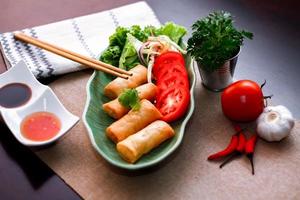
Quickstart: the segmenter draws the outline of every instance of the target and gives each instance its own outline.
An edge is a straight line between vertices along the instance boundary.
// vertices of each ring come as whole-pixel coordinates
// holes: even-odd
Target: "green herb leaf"
[[[224,62],[237,54],[239,50],[240,46],[242,46],[244,38],[253,39],[253,34],[249,32],[243,30],[239,31],[233,26],[233,21],[230,13],[222,11],[209,14],[206,18],[201,19],[195,22],[192,26],[193,31],[192,36],[188,41],[188,45],[187,50],[196,61],[201,64],[201,68],[207,71],[213,71],[218,68],[222,66]]]
[[[118,100],[121,104],[127,108],[135,110],[138,110],[140,107],[140,100],[138,96],[138,91],[135,89],[127,89],[119,95]]]

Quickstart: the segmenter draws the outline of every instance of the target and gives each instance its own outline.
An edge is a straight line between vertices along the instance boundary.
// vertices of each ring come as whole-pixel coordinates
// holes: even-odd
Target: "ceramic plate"
[[[194,62],[189,57],[185,59],[190,82],[190,91],[191,99],[189,108],[185,117],[171,124],[176,133],[174,137],[168,140],[152,151],[141,158],[134,164],[126,163],[119,155],[116,149],[116,145],[106,137],[105,132],[106,129],[114,120],[105,113],[102,108],[102,104],[108,102],[110,99],[105,96],[103,92],[104,88],[109,82],[113,80],[111,76],[99,71],[94,72],[88,82],[86,87],[87,93],[87,99],[83,116],[83,120],[94,148],[103,158],[113,165],[122,168],[130,170],[145,168],[157,164],[169,155],[179,146],[182,141],[186,125],[192,114],[194,109],[194,90],[196,77],[194,67]]]

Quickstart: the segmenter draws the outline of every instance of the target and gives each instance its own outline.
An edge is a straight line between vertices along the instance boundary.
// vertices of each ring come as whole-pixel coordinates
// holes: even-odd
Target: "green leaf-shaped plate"
[[[119,156],[114,143],[106,137],[105,132],[106,129],[114,120],[105,113],[102,108],[102,104],[108,102],[109,100],[105,95],[104,97],[103,89],[109,82],[113,80],[111,76],[99,71],[94,71],[86,86],[87,94],[87,99],[83,115],[83,120],[86,127],[93,146],[100,155],[111,164],[124,169],[132,170],[144,168],[157,164],[173,152],[180,144],[183,138],[185,127],[193,112],[194,108],[194,91],[196,75],[195,77],[194,63],[189,56],[186,59],[186,64],[190,82],[190,91],[191,99],[188,111],[185,117],[171,124],[176,133],[174,137],[168,140],[146,155],[145,155],[134,164],[130,164],[125,161]]]

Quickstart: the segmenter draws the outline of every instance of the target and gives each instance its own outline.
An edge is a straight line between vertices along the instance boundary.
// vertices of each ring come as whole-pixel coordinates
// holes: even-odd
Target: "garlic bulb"
[[[257,132],[260,137],[270,142],[275,141],[279,141],[288,135],[291,131],[291,130],[294,126],[295,122],[291,113],[285,106],[280,105],[278,106],[269,106],[265,108],[264,109],[263,113],[261,114],[257,120]]]

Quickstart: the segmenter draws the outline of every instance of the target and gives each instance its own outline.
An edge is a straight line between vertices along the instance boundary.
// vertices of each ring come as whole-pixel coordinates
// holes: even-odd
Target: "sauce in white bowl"
[[[79,121],[78,117],[70,113],[61,103],[52,90],[48,87],[38,82],[29,70],[24,62],[22,61],[3,74],[0,75],[0,99],[0,109],[3,120],[16,138],[23,144],[29,146],[38,146],[50,144],[60,138],[66,133]],[[13,97],[15,95],[18,99],[10,102],[9,99]],[[37,124],[35,120],[40,120]],[[9,100],[3,99],[4,97]]]
[[[23,119],[20,126],[20,130],[22,135],[26,138],[33,141],[46,141],[51,139],[57,135],[60,132],[61,128],[61,122],[59,118],[53,113],[42,111],[38,112],[35,112],[30,114]]]
[[[25,104],[30,100],[32,93],[30,87],[23,83],[10,83],[0,88],[0,104],[2,107],[9,108],[13,108],[21,106]]]

